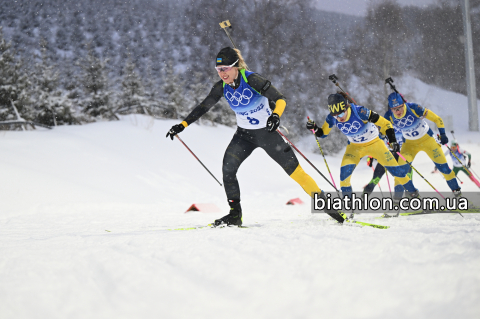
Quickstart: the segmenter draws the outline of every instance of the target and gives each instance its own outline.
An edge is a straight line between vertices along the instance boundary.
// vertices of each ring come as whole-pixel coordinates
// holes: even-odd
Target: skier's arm
[[[286,99],[282,93],[278,91],[278,89],[272,85],[270,81],[255,73],[252,73],[247,77],[248,83],[250,86],[262,95],[266,97],[267,99],[275,102],[275,108],[273,112],[277,114],[280,118],[283,113],[285,109],[286,105]]]
[[[322,127],[315,132],[318,137],[322,138],[326,138],[330,132],[332,127],[335,125],[335,121],[332,115],[329,114],[326,119]]]
[[[425,118],[435,123],[441,135],[443,134],[444,136],[445,132],[444,123],[442,119],[442,118],[437,115],[432,111],[427,109],[425,109],[425,115],[424,113]]]
[[[194,122],[206,113],[219,101],[223,94],[223,81],[221,80],[214,84],[214,85],[207,97],[198,105],[194,108],[181,124],[186,127]]]
[[[374,117],[368,120],[373,123],[377,126],[381,128],[380,131],[381,134],[388,136],[390,141],[391,141],[389,136],[387,132],[390,130],[392,131],[393,136],[395,136],[395,133],[392,125],[390,121],[387,120],[383,117],[375,113],[376,116],[372,116]],[[375,122],[375,117],[378,117]],[[374,113],[373,110],[372,113]]]

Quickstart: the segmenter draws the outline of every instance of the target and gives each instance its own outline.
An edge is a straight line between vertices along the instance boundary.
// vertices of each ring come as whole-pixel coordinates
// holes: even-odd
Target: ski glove
[[[471,162],[470,160],[467,164],[467,168],[470,168],[471,166]]]
[[[400,145],[396,142],[390,142],[390,147],[392,148],[392,152],[395,154],[397,154],[397,152],[400,152]]]
[[[310,120],[308,120],[306,126],[306,127],[308,130],[312,130],[316,131],[318,128],[319,127],[315,124],[316,123]]]
[[[268,118],[267,122],[266,127],[269,132],[273,132],[277,130],[280,124],[280,118],[278,114],[274,113],[272,113],[272,115]]]
[[[176,135],[184,130],[185,126],[182,124],[179,124],[172,126],[168,133],[167,133],[166,137],[169,137],[170,135],[171,140],[173,140],[175,135]]]
[[[323,130],[316,125],[314,121],[309,120],[308,122],[307,120],[306,128],[309,130],[313,130],[316,136],[321,137],[324,135]]]
[[[447,136],[445,135],[447,134],[441,134],[440,137],[440,141],[442,145],[444,145],[448,143],[448,141],[449,141]]]

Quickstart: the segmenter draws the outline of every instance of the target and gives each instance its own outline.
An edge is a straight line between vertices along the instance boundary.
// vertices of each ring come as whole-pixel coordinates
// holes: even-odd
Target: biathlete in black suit
[[[292,149],[276,131],[280,124],[280,118],[286,107],[286,98],[268,80],[257,74],[248,70],[247,66],[239,50],[226,47],[219,52],[216,58],[216,69],[221,80],[215,83],[208,96],[179,124],[173,126],[167,134],[171,139],[207,112],[219,101],[221,97],[225,97],[230,106],[235,113],[238,127],[230,143],[225,152],[223,160],[223,179],[225,190],[230,208],[230,213],[214,222],[214,226],[227,225],[242,226],[242,215],[240,190],[236,174],[241,164],[256,148],[260,147],[285,170],[288,175],[293,179],[311,196],[315,193],[319,193],[325,200],[325,196],[312,178],[301,167]],[[333,209],[329,210],[324,211],[341,224],[345,219],[345,215]],[[273,112],[269,105],[269,100],[276,102]]]

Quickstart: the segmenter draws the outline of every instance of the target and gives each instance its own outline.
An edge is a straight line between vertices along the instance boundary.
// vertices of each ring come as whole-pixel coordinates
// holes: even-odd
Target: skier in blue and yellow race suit
[[[405,139],[405,142],[402,147],[400,153],[408,162],[412,162],[419,151],[424,151],[430,158],[438,169],[444,176],[448,185],[456,196],[461,196],[461,191],[454,173],[448,166],[446,158],[440,146],[433,137],[433,132],[429,127],[424,118],[430,120],[436,124],[440,133],[440,140],[443,145],[448,143],[448,139],[446,135],[443,120],[430,110],[426,109],[419,105],[414,103],[405,103],[401,95],[393,91],[388,97],[388,103],[390,108],[386,113],[384,117],[392,123],[394,127],[401,131]],[[401,157],[397,160],[403,173],[409,171],[410,165]],[[396,185],[403,183],[397,178],[395,178],[396,192],[400,190]]]
[[[290,177],[294,180],[312,197],[316,193],[326,201],[325,195],[310,176],[303,170],[291,148],[276,131],[280,124],[280,119],[286,107],[286,99],[269,81],[258,74],[247,70],[247,66],[239,50],[227,47],[219,52],[216,58],[216,67],[220,80],[215,83],[208,96],[198,105],[191,112],[181,123],[173,126],[166,135],[173,140],[174,136],[182,131],[211,109],[223,96],[236,115],[237,123],[237,129],[224,154],[222,171],[224,186],[230,208],[229,214],[213,222],[215,226],[225,225],[232,226],[242,226],[242,211],[240,203],[240,189],[236,174],[241,164],[257,148],[261,148],[275,161],[279,164]],[[326,208],[325,212],[340,223],[345,221],[346,215],[334,209]],[[269,101],[273,102],[273,110],[271,109]]]
[[[321,128],[317,127],[315,123],[307,122],[307,129],[315,131],[316,136],[323,138],[327,137],[333,127],[336,126],[349,140],[341,165],[340,178],[341,189],[343,194],[349,196],[352,192],[350,180],[352,173],[362,157],[369,155],[373,157],[393,175],[399,180],[411,197],[419,197],[418,191],[415,187],[405,171],[401,169],[392,154],[383,141],[379,139],[379,127],[382,134],[386,135],[394,152],[399,151],[399,146],[396,140],[394,130],[390,122],[376,113],[362,106],[356,105],[347,101],[344,95],[338,93],[332,94],[328,97],[328,104],[330,112]]]

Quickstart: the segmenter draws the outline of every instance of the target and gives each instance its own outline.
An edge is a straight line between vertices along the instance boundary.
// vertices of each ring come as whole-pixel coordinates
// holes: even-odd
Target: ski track
[[[99,123],[77,127],[58,127],[51,131],[1,132],[0,174],[4,179],[0,193],[2,208],[0,217],[0,318],[320,318],[480,318],[480,276],[480,214],[474,214],[446,214],[375,219],[379,214],[357,215],[357,220],[392,226],[387,230],[336,225],[323,214],[311,214],[309,198],[282,170],[261,151],[256,151],[240,168],[238,177],[242,190],[245,229],[233,228],[174,231],[168,229],[206,225],[226,213],[228,208],[223,190],[179,142],[165,139],[166,133],[175,120],[152,120],[141,116],[128,116],[117,122]],[[193,125],[182,133],[182,138],[216,177],[220,179],[223,153],[234,132],[231,128]],[[473,156],[473,168],[480,171],[479,134],[459,130],[456,134],[461,143]],[[440,174],[429,174],[434,165],[420,154],[413,163],[440,191],[449,191]],[[360,190],[371,178],[372,170],[362,161],[352,177],[354,190]],[[214,203],[222,209],[221,213],[184,212],[192,203]],[[327,158],[337,184],[341,153]],[[309,165],[300,159],[303,168],[323,187],[328,186]],[[306,151],[307,157],[325,173],[323,157]],[[421,191],[430,191],[428,184],[415,175],[414,182]],[[304,205],[285,206],[288,200],[298,197],[305,201]],[[463,190],[476,190],[474,185],[464,179]],[[388,189],[384,178],[381,182],[384,192]],[[307,140],[297,144],[302,149]]]

